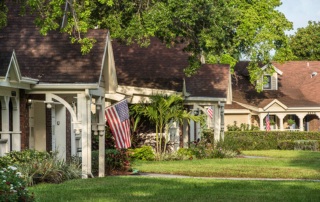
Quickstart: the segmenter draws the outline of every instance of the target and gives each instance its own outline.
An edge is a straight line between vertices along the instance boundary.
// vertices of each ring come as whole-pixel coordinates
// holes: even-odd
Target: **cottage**
[[[58,151],[61,159],[67,159],[74,155],[82,156],[82,168],[84,176],[91,175],[91,135],[92,129],[99,133],[104,138],[105,123],[104,116],[104,96],[109,87],[107,82],[110,68],[113,64],[111,43],[109,34],[107,30],[95,30],[89,31],[88,36],[98,40],[89,54],[85,55],[81,54],[79,45],[71,44],[69,36],[58,32],[51,32],[46,36],[41,36],[33,23],[34,18],[30,16],[19,16],[19,8],[13,5],[9,9],[7,26],[0,30],[0,66],[1,80],[0,84],[1,112],[0,156],[12,150],[21,150],[30,148],[42,151]],[[95,116],[92,116],[92,106],[95,106]]]
[[[262,79],[266,81],[263,86],[260,93],[256,91],[255,87],[250,83],[247,67],[249,62],[243,61],[236,64],[232,78],[233,101],[231,105],[226,105],[225,116],[225,126],[227,131],[227,125],[233,125],[236,120],[238,127],[241,123],[253,126],[257,126],[261,131],[266,129],[265,120],[268,114],[271,126],[271,130],[278,130],[282,131],[286,130],[297,131],[319,131],[320,103],[320,97],[317,91],[320,81],[318,73],[320,72],[320,62],[314,61],[293,61],[282,63],[272,63],[273,73],[265,73]],[[262,71],[267,66],[261,65]]]

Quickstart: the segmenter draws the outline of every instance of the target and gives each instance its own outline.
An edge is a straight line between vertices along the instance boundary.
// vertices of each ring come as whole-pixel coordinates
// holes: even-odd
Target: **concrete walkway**
[[[320,180],[306,179],[293,179],[275,178],[244,178],[226,177],[199,177],[189,176],[179,175],[167,174],[149,173],[140,173],[136,175],[131,175],[134,176],[141,176],[148,177],[167,178],[186,178],[203,179],[207,179],[226,180],[250,180],[269,181],[305,181],[316,182],[320,182]]]

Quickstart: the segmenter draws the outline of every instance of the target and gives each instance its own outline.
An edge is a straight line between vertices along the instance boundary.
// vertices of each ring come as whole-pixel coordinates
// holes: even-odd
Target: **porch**
[[[320,114],[315,112],[302,112],[296,113],[292,112],[286,113],[262,113],[258,115],[252,115],[252,123],[260,128],[260,130],[266,130],[266,117],[269,116],[270,130],[273,131],[319,131],[320,129],[320,124],[319,120]]]

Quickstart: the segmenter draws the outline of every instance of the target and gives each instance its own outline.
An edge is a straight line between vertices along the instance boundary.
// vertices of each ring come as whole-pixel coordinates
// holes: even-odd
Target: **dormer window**
[[[271,76],[269,75],[264,75],[264,82],[263,89],[271,89]]]

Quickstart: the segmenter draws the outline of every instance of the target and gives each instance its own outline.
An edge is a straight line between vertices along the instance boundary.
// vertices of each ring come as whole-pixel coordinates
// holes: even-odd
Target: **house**
[[[282,131],[286,130],[297,131],[319,131],[320,103],[320,96],[318,92],[320,85],[320,78],[318,74],[320,71],[320,62],[316,61],[292,61],[283,63],[272,63],[273,73],[265,73],[264,76],[265,83],[261,92],[257,92],[255,88],[250,82],[247,67],[249,62],[243,61],[237,64],[234,69],[234,75],[232,75],[232,87],[233,101],[231,105],[226,105],[225,110],[225,131],[228,125],[233,125],[236,120],[238,127],[242,123],[252,126],[256,126],[261,130],[265,130],[265,119],[268,114],[271,125],[271,130],[278,130]],[[261,65],[262,70],[267,66]],[[290,126],[290,121],[294,123]]]
[[[214,112],[213,118],[207,120],[207,125],[214,130],[215,139],[218,140],[223,137],[224,129],[223,123],[224,109],[224,105],[231,102],[231,83],[229,65],[212,65],[204,64],[196,74],[190,77],[184,75],[183,70],[188,64],[188,54],[183,51],[183,45],[177,45],[169,49],[157,39],[151,38],[150,45],[146,48],[142,48],[137,45],[128,46],[114,42],[113,45],[118,87],[116,93],[106,94],[106,99],[116,100],[127,98],[131,104],[147,101],[149,96],[155,94],[181,94],[184,98],[184,102],[186,109],[194,114],[202,113],[207,114],[207,108],[211,107]],[[175,149],[182,147],[187,147],[189,143],[201,138],[201,127],[199,123],[194,123],[192,120],[189,125],[187,122],[180,124],[181,128],[177,125],[175,128],[171,128],[171,132],[170,139]]]
[[[0,157],[13,150],[18,151],[29,148],[41,151],[59,151],[59,158],[67,160],[74,155],[82,156],[82,169],[84,177],[91,175],[91,134],[93,130],[104,143],[105,125],[104,110],[105,106],[104,97],[109,88],[108,82],[112,64],[112,52],[110,36],[107,30],[89,30],[88,37],[93,37],[96,41],[90,54],[82,55],[79,45],[71,44],[69,36],[58,32],[51,32],[46,36],[41,36],[33,23],[33,16],[20,16],[18,7],[13,3],[9,5],[8,22],[7,26],[0,30],[0,87],[1,109],[0,114],[1,120],[0,131]],[[100,149],[104,151],[103,144]]]

